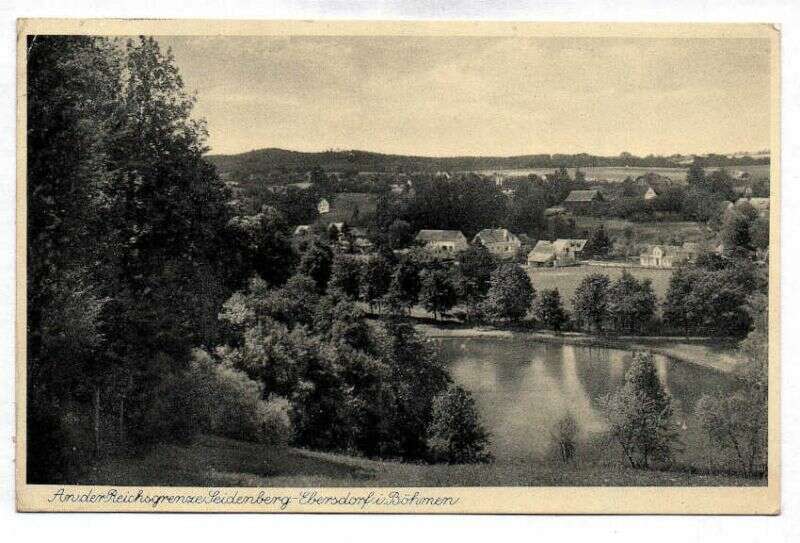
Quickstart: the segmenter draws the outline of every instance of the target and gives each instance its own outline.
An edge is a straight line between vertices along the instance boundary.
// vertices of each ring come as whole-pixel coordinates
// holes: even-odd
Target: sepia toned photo
[[[462,513],[777,513],[779,509],[779,32],[771,25],[106,21],[19,21],[18,125],[17,506],[26,511],[204,511]]]

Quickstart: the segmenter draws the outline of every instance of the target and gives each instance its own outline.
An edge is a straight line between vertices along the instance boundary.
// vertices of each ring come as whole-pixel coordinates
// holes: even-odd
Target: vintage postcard
[[[559,23],[87,20],[19,20],[18,24],[17,507],[22,511],[777,514],[780,510],[779,347],[780,31],[770,24],[593,24]]]

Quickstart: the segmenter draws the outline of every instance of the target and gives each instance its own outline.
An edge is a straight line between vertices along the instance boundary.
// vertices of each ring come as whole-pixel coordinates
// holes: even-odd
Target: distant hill
[[[504,157],[484,156],[429,157],[385,154],[356,150],[343,150],[316,152],[302,152],[273,148],[269,148],[233,155],[207,155],[207,160],[214,164],[221,173],[241,179],[251,175],[261,177],[273,174],[304,173],[318,166],[327,172],[415,172],[497,170],[537,168],[625,166],[636,167],[686,167],[686,157],[678,155],[667,157],[656,156],[638,157],[627,154],[611,157],[604,157],[585,154],[565,155],[534,154]],[[706,166],[730,166],[769,163],[769,157],[755,159],[749,156],[732,158],[724,155],[708,155],[698,158]]]

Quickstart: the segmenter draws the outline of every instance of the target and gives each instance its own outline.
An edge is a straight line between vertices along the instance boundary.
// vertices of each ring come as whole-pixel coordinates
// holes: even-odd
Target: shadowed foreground
[[[432,465],[368,460],[344,455],[321,453],[291,448],[276,448],[211,436],[202,436],[194,444],[187,446],[160,445],[142,458],[119,459],[95,466],[85,478],[77,483],[130,486],[271,486],[275,487],[346,486],[360,487],[365,486],[754,486],[766,484],[766,479],[729,475],[707,475],[685,471],[648,471],[604,464],[566,467],[545,462],[457,465]]]

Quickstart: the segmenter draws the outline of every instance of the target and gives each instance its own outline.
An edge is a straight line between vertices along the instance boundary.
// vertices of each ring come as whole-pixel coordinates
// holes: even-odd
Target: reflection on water
[[[584,440],[605,430],[606,424],[599,408],[599,398],[621,385],[632,357],[625,351],[600,348],[542,344],[522,339],[480,339],[446,339],[439,342],[443,355],[449,363],[453,380],[474,394],[486,428],[491,432],[492,452],[498,460],[521,459],[544,456],[550,445],[550,431],[561,416],[569,412],[573,413],[579,424],[579,439]],[[656,365],[659,377],[676,402],[677,421],[682,425],[692,424],[691,411],[702,394],[730,388],[731,384],[728,378],[716,372],[688,364],[673,362],[657,354]]]

